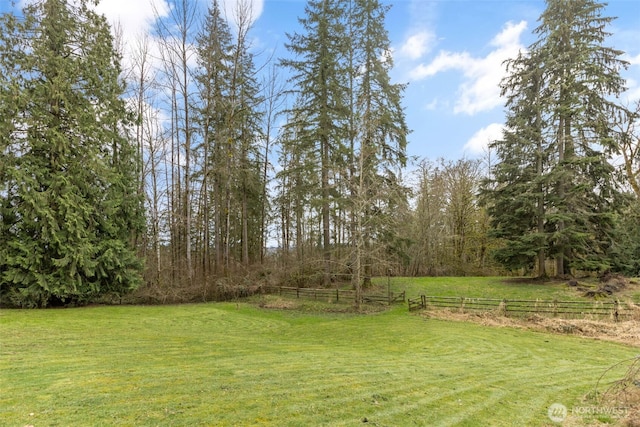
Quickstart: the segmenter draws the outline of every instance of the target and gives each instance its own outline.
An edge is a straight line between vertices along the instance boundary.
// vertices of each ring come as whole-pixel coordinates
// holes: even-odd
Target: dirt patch
[[[551,283],[556,282],[559,280],[550,278],[542,277],[543,278],[535,277],[509,277],[501,280],[503,283],[512,284],[534,284]]]
[[[535,315],[520,319],[516,318],[506,317],[494,312],[470,313],[463,313],[447,310],[438,310],[423,312],[423,316],[439,319],[448,320],[469,321],[486,326],[507,327],[540,331],[558,334],[567,334],[602,340],[617,342],[640,347],[640,307],[633,305],[635,313],[632,319],[616,323],[592,320],[551,318]]]
[[[600,279],[599,285],[594,289],[586,290],[582,296],[593,298],[604,298],[621,293],[622,291],[626,290],[629,285],[629,281],[623,276],[619,275],[605,274]]]
[[[377,304],[362,304],[359,310],[351,303],[324,301],[303,298],[293,299],[276,295],[262,295],[246,301],[264,309],[283,310],[289,310],[312,313],[358,314],[362,315],[379,313],[387,310],[389,306]]]
[[[262,298],[258,304],[259,307],[269,309],[287,310],[296,309],[300,306],[298,303],[294,301],[278,298],[272,298],[270,299]]]

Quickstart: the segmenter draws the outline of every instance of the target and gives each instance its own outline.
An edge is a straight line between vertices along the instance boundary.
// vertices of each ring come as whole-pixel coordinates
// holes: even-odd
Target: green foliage
[[[347,93],[348,70],[345,60],[348,43],[344,25],[345,3],[335,0],[310,0],[305,9],[305,17],[299,19],[303,31],[289,36],[289,43],[285,44],[291,55],[291,59],[282,59],[280,63],[291,70],[290,84],[296,88],[294,108],[287,112],[290,118],[285,130],[296,137],[292,144],[282,146],[295,162],[294,167],[305,166],[305,174],[318,177],[319,187],[317,192],[301,195],[307,200],[303,209],[317,210],[321,219],[320,247],[323,255],[324,284],[329,285],[331,268],[332,246],[332,208],[342,200],[337,193],[345,166],[347,149],[345,145],[346,123],[348,112]],[[292,179],[299,180],[302,176],[298,174]]]
[[[490,248],[496,245],[497,239],[488,237],[488,213],[478,202],[478,192],[482,178],[481,161],[464,159],[456,161],[440,159],[437,163],[424,161],[417,172],[416,201],[411,217],[405,225],[404,235],[412,241],[411,254],[411,269],[405,274],[438,276],[445,275],[473,275],[484,274],[496,265],[487,261],[487,254]]]
[[[2,238],[5,246],[0,255],[0,303],[30,307],[61,303],[84,303],[102,294],[127,292],[139,285],[141,265],[130,242],[132,235],[142,230],[141,202],[135,194],[135,152],[125,136],[130,117],[121,98],[123,88],[119,81],[119,66],[109,28],[104,18],[94,13],[86,1],[72,7],[62,0],[47,0],[24,8],[25,19],[19,22],[9,15],[3,16],[0,44],[3,50],[15,45],[14,55],[2,57],[0,68],[16,70],[5,78],[0,104],[4,105],[2,143],[5,169],[1,175],[4,192],[0,193],[2,208]]]
[[[604,5],[591,0],[549,0],[535,32],[540,38],[529,47],[529,51],[508,63],[510,74],[501,84],[508,101],[507,129],[502,139],[492,143],[499,160],[485,186],[485,200],[492,218],[494,236],[504,240],[505,246],[496,252],[497,259],[509,268],[533,267],[537,263],[538,274],[545,275],[545,257],[555,258],[557,274],[570,274],[572,270],[602,271],[608,269],[612,261],[610,250],[615,232],[615,214],[625,206],[618,188],[613,166],[608,163],[607,155],[616,149],[612,136],[611,125],[621,108],[609,100],[624,90],[624,82],[619,73],[627,64],[620,59],[622,52],[603,46],[608,34],[604,29],[613,19],[601,15]]]
[[[611,269],[622,273],[631,277],[636,277],[640,276],[640,204],[636,201],[632,203],[618,216],[614,220],[617,225],[616,234],[613,245],[609,249],[611,260]]]
[[[262,173],[266,160],[260,150],[262,112],[259,105],[263,102],[256,77],[257,73],[248,41],[249,24],[247,10],[238,9],[240,23],[234,38],[217,0],[210,6],[203,26],[196,40],[199,67],[194,74],[198,85],[200,102],[196,119],[203,143],[193,147],[195,156],[202,159],[202,164],[194,172],[195,179],[201,182],[203,192],[201,202],[203,211],[199,228],[212,230],[216,243],[204,242],[206,252],[210,246],[215,246],[218,253],[216,259],[220,262],[221,254],[224,250],[227,266],[231,259],[246,264],[260,260],[262,237],[263,195],[264,180]]]
[[[328,272],[345,260],[356,273],[355,284],[361,269],[367,281],[370,277],[373,259],[387,260],[392,253],[399,262],[406,262],[403,248],[406,244],[397,232],[398,214],[408,211],[407,188],[402,184],[397,171],[406,164],[407,128],[401,102],[405,85],[391,83],[390,72],[393,65],[390,44],[384,21],[389,7],[377,1],[351,1],[317,0],[308,2],[305,18],[299,19],[303,32],[290,35],[287,47],[293,57],[280,62],[292,71],[289,83],[295,86],[295,104],[288,112],[288,122],[282,137],[282,161],[284,168],[278,177],[282,184],[279,188],[281,211],[294,213],[294,219],[282,227],[295,229],[295,247],[311,242],[323,252],[324,279],[328,280]],[[297,255],[300,261],[304,251],[298,250]],[[361,256],[361,251],[367,252],[368,260]],[[311,232],[303,237],[303,231],[311,228]],[[314,230],[316,224],[320,225],[322,230]],[[332,255],[337,262],[329,263]],[[343,249],[350,253],[341,256]]]

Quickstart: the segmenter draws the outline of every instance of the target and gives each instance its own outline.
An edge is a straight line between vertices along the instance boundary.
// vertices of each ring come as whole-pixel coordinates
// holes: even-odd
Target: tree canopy
[[[538,275],[546,275],[545,258],[554,258],[557,275],[570,274],[572,269],[592,271],[607,269],[610,264],[609,251],[612,245],[615,227],[613,216],[624,205],[613,168],[606,157],[617,149],[611,126],[620,108],[614,100],[623,92],[625,83],[619,72],[627,65],[621,58],[623,52],[607,47],[605,43],[609,34],[605,28],[613,19],[602,15],[604,5],[591,0],[548,0],[546,8],[534,33],[540,37],[527,50],[509,62],[509,74],[502,84],[503,93],[507,98],[507,128],[502,139],[494,142],[492,146],[499,158],[488,186],[489,207],[495,236],[505,241],[504,246],[496,252],[498,260],[510,268],[532,267],[536,258]]]
[[[47,0],[25,7],[23,20],[6,14],[0,23],[0,49],[9,55],[2,55],[0,68],[10,72],[2,73],[0,91],[0,138],[3,190],[0,194],[2,209],[0,263],[2,301],[22,306],[41,306],[87,300],[106,293],[124,293],[141,284],[141,265],[131,241],[132,234],[142,231],[144,226],[140,200],[136,196],[135,168],[138,160],[126,134],[131,117],[122,98],[119,59],[113,47],[113,40],[105,18],[94,13],[84,0],[73,6],[62,0]]]

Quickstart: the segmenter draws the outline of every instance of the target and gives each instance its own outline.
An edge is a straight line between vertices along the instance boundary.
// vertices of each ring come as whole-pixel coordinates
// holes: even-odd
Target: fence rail
[[[274,294],[289,297],[302,298],[326,301],[330,302],[349,301],[355,301],[356,295],[354,290],[340,289],[310,288],[291,287],[279,286],[271,286],[264,289],[265,293]],[[361,300],[365,303],[391,304],[398,302],[405,302],[406,296],[405,290],[400,293],[380,294],[364,294]]]
[[[426,298],[425,294],[415,298],[412,298],[407,300],[408,304],[408,307],[409,311],[413,311],[422,309],[426,309]]]
[[[523,316],[537,314],[547,316],[582,318],[609,318],[616,321],[632,317],[632,311],[630,307],[616,300],[602,301],[570,301],[548,300],[517,300],[457,297],[434,296],[422,295],[418,298],[408,299],[408,305],[409,311],[432,308],[442,308],[463,311],[493,311],[505,315]]]
[[[399,293],[381,294],[365,294],[362,298],[363,302],[368,303],[373,303],[392,304],[396,302],[405,302],[406,298],[406,294],[404,290],[403,292]]]

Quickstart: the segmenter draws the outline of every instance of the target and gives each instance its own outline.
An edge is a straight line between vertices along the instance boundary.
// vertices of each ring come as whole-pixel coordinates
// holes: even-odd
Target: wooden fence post
[[[392,301],[391,286],[390,280],[391,274],[391,270],[389,267],[387,270],[387,289],[388,295],[387,293],[388,301],[388,305],[391,305]]]

